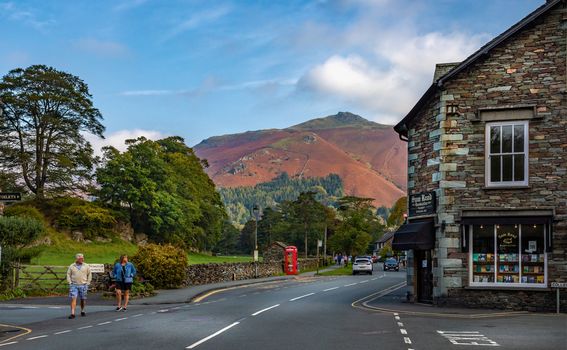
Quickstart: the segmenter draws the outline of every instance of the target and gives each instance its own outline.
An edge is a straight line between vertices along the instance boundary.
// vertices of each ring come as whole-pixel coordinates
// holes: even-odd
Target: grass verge
[[[320,273],[321,276],[333,276],[348,275],[352,275],[352,265],[348,265],[350,266],[344,267],[345,266],[336,269]]]

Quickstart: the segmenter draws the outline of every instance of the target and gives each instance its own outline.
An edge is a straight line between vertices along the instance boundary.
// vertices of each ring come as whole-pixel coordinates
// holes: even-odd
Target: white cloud
[[[44,31],[46,27],[50,26],[56,23],[53,19],[40,19],[36,13],[32,10],[18,6],[21,4],[16,5],[14,2],[2,2],[0,5],[0,17],[8,18],[9,20],[29,26],[39,31]]]
[[[117,42],[111,41],[106,41],[93,38],[84,38],[78,40],[74,42],[74,46],[80,50],[101,56],[114,57],[121,57],[125,56],[129,54],[128,48],[124,45]]]
[[[402,118],[413,106],[432,81],[435,64],[440,63],[461,61],[476,50],[487,37],[483,35],[468,35],[456,32],[450,33],[431,32],[421,35],[402,30],[393,30],[385,31],[378,28],[369,28],[362,24],[358,28],[364,32],[348,32],[343,40],[351,45],[366,43],[369,52],[365,56],[361,53],[346,55],[332,55],[323,62],[310,68],[300,79],[299,88],[348,104],[361,107],[368,111],[368,116],[378,122],[391,124]]]
[[[169,136],[161,132],[153,130],[135,129],[129,130],[121,130],[105,135],[105,139],[98,138],[97,136],[90,134],[84,134],[86,140],[90,142],[93,147],[95,155],[99,156],[103,155],[101,149],[106,146],[112,146],[121,151],[124,151],[128,148],[125,144],[125,140],[130,139],[134,139],[143,136],[151,140],[158,140]]]
[[[199,12],[194,13],[193,15],[186,19],[177,23],[174,27],[164,39],[167,40],[172,38],[185,32],[215,21],[225,16],[231,12],[231,9],[227,6],[218,7],[210,9]]]

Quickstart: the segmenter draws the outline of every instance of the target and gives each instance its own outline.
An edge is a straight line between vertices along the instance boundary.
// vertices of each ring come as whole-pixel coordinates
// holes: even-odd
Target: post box
[[[285,248],[285,254],[284,261],[285,271],[286,275],[297,275],[298,273],[297,247],[293,246],[289,246]]]

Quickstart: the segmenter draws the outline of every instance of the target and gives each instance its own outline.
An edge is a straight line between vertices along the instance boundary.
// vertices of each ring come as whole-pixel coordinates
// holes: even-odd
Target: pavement
[[[241,281],[169,291],[152,298],[139,300],[130,305],[127,312],[113,312],[112,301],[107,305],[88,305],[87,316],[70,320],[66,318],[68,311],[67,305],[1,303],[0,308],[0,332],[7,331],[0,343],[1,349],[63,349],[80,344],[81,349],[231,349],[343,349],[456,349],[473,346],[495,346],[505,349],[567,349],[567,317],[533,313],[499,315],[483,318],[454,318],[451,314],[478,314],[478,310],[460,310],[403,303],[401,298],[405,296],[405,272],[382,272],[378,266],[372,276],[314,276],[310,274],[292,278],[284,276],[252,282],[263,282],[243,285]],[[415,313],[422,310],[435,310],[435,316]]]

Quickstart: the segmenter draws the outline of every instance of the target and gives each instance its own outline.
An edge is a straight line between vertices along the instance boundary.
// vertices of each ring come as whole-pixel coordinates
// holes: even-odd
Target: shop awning
[[[433,221],[427,221],[408,223],[403,225],[395,232],[392,247],[393,250],[408,250],[412,249],[417,250],[426,250],[433,249],[435,245],[435,231]]]

